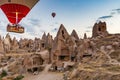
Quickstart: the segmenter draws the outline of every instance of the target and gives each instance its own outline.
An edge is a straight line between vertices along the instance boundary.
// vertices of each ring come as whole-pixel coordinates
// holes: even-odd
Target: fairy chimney
[[[44,34],[42,36],[42,40],[46,40],[47,37],[45,31]]]
[[[12,43],[12,47],[11,45],[12,50],[16,50],[19,49],[18,41],[17,41],[15,37],[14,36]]]
[[[77,33],[74,29],[71,34],[72,38],[73,37],[77,40],[79,40],[79,38]]]
[[[9,34],[8,32],[5,37],[5,38],[9,38],[10,43],[12,40],[10,35]]]
[[[69,36],[69,35],[63,24],[61,24],[57,34],[57,38],[63,39],[67,39]]]
[[[48,33],[47,36],[47,48],[52,48],[53,41],[52,37],[53,36]]]
[[[36,51],[40,51],[41,43],[41,42],[40,38],[35,38],[33,42],[33,43],[35,50]]]
[[[47,37],[45,31],[42,37],[41,44],[41,50],[44,50],[46,48],[47,44]]]
[[[19,43],[19,47],[21,50],[24,46],[23,43],[23,39],[21,38],[20,37]]]
[[[108,34],[106,24],[106,22],[102,22],[100,21],[99,23],[95,23],[93,27],[92,33],[92,37],[103,36],[107,36]]]
[[[54,42],[55,44],[55,48],[60,49],[61,47],[65,47],[66,38],[67,40],[69,37],[69,35],[63,24],[61,24],[56,37],[55,38]],[[56,48],[56,46],[57,46],[57,47]]]
[[[3,42],[0,35],[0,53],[3,53],[4,51],[3,44]]]
[[[67,56],[68,59],[70,55],[69,52],[70,54],[69,49],[69,48],[67,44],[67,40],[68,40],[70,36],[69,35],[63,24],[61,24],[56,37],[55,37],[52,50],[53,52],[53,56],[54,54],[53,59],[54,57],[56,61],[56,59],[59,60],[64,56],[64,60]]]
[[[84,35],[84,39],[87,39],[87,36],[85,32]]]

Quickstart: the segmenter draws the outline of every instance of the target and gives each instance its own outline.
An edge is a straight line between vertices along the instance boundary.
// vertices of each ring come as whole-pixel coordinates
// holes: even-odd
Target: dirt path
[[[49,72],[48,71],[52,64],[47,64],[45,68],[42,72],[43,73]]]
[[[49,65],[46,65],[45,69],[37,75],[30,74],[30,73],[25,75],[25,78],[22,80],[62,80],[63,76],[63,74],[62,73],[54,72],[48,72],[49,67],[50,69],[51,64],[47,64]]]
[[[30,74],[26,74],[24,79],[22,80],[62,80],[62,75],[64,74],[60,73],[50,72],[44,73],[42,72],[37,75]]]

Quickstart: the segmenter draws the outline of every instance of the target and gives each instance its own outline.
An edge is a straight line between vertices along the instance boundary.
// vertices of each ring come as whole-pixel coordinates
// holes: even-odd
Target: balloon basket
[[[7,32],[11,32],[18,33],[24,33],[24,27],[21,26],[17,24],[13,24],[13,25],[8,24],[7,27]]]

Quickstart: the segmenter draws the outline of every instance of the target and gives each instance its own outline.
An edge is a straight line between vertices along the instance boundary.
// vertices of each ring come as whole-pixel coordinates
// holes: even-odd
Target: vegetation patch
[[[22,75],[20,75],[15,78],[13,79],[16,80],[21,80],[25,77]]]
[[[7,76],[7,72],[4,70],[2,70],[2,73],[0,75],[0,80],[4,77]]]

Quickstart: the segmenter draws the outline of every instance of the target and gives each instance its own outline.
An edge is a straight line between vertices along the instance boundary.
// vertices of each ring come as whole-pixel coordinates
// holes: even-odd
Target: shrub
[[[0,78],[7,76],[7,72],[4,70],[2,70],[2,72],[0,76]]]
[[[20,75],[15,78],[13,79],[16,80],[21,80],[25,77],[22,75]]]

